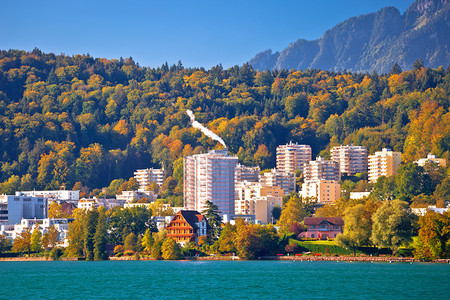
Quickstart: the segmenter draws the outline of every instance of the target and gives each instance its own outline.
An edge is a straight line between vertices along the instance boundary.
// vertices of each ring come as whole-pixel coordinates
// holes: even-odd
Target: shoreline
[[[364,257],[352,256],[267,256],[265,257],[261,257],[256,260],[290,261],[312,261],[319,262],[317,261],[352,262],[368,262],[375,263],[373,262],[396,263],[431,263],[450,264],[450,259],[439,259],[428,261],[412,258],[414,257],[370,257],[362,256]],[[236,256],[206,256],[204,257],[190,258],[179,260],[180,261],[245,261]],[[54,261],[53,259],[46,257],[12,257],[10,258],[0,258],[0,262],[5,261]],[[143,257],[136,259],[133,257],[110,257],[109,260],[114,261],[141,260],[145,261],[152,260],[158,260],[153,258]],[[61,261],[78,261],[81,259],[73,258],[62,258]]]

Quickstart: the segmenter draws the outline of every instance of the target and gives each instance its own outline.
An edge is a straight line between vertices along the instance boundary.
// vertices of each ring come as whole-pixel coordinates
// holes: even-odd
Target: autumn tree
[[[301,223],[305,217],[311,215],[312,209],[312,203],[302,203],[302,199],[295,193],[291,195],[288,201],[284,206],[277,224],[280,228],[280,232],[288,232],[290,227],[294,222]]]
[[[181,247],[177,244],[175,240],[169,237],[170,238],[165,239],[161,247],[162,257],[166,260],[174,260],[181,259]]]
[[[17,252],[22,252],[26,251],[28,252],[28,256],[30,256],[31,246],[31,228],[28,228],[27,230],[17,235],[13,242],[12,251]]]
[[[67,218],[69,217],[68,214],[64,213],[62,209],[62,205],[58,203],[55,201],[54,201],[49,205],[48,210],[48,217],[51,218]]]
[[[46,231],[42,237],[42,246],[46,249],[52,249],[56,247],[60,239],[58,230],[57,229],[54,225],[50,226],[47,232]]]
[[[444,258],[450,257],[450,247],[449,243],[450,237],[450,213],[448,210],[442,214],[431,211],[419,218],[419,223],[420,227],[419,232],[419,238],[422,243],[421,249],[417,249],[416,252],[419,251],[427,258],[431,259]]]

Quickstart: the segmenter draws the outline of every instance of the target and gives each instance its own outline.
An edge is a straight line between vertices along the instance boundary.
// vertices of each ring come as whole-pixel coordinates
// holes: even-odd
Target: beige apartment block
[[[304,183],[302,185],[302,190],[301,192],[302,198],[316,198],[318,203],[332,203],[336,201],[336,200],[340,198],[340,185],[337,181],[331,180],[319,180],[314,182]]]
[[[145,190],[147,186],[151,184],[151,182],[155,182],[160,186],[164,183],[165,175],[165,170],[163,169],[159,169],[150,168],[146,169],[140,169],[135,171],[134,173],[134,177],[139,184],[140,189]]]
[[[340,168],[340,172],[347,175],[351,175],[367,171],[368,164],[367,161],[367,149],[362,146],[356,146],[350,145],[342,146],[337,147],[333,147],[331,150],[331,160],[338,162]]]
[[[260,199],[266,197],[275,197],[281,199],[285,193],[283,188],[276,186],[264,186],[259,183],[245,181],[237,184],[236,187],[235,213],[235,214],[244,215],[253,214],[255,213],[250,213],[250,209],[251,201],[256,199]]]
[[[391,149],[383,148],[382,151],[375,152],[375,154],[368,157],[368,166],[369,170],[368,173],[368,177],[370,182],[376,182],[379,177],[384,176],[388,177],[396,174],[398,168],[401,162],[401,152],[393,152]]]
[[[311,147],[308,145],[298,145],[300,144],[290,142],[289,144],[283,145],[278,146],[276,152],[276,169],[282,172],[286,172],[295,173],[296,170],[299,170],[303,172],[304,165],[311,161],[312,157]]]
[[[235,207],[235,169],[239,158],[228,156],[228,152],[225,148],[224,150],[212,150],[207,153],[194,155],[184,158],[184,207],[189,210],[195,210],[201,212],[206,209],[205,204],[208,199],[217,206],[221,214],[233,215]]]
[[[287,172],[282,172],[276,169],[273,169],[269,172],[267,172],[260,176],[260,183],[264,186],[269,186],[273,187],[274,186],[281,187],[286,195],[290,194],[291,192],[295,191],[296,185],[295,178],[295,174],[290,172],[286,173]]]
[[[340,181],[340,174],[339,163],[335,161],[331,160],[325,160],[319,156],[315,161],[311,161],[305,165],[303,174],[305,183],[313,182],[321,180],[327,180]]]

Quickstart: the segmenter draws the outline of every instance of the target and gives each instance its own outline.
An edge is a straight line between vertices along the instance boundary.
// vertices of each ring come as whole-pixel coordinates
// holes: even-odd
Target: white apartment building
[[[255,167],[250,167],[239,164],[236,165],[236,170],[235,174],[236,178],[236,183],[244,181],[254,182],[258,182],[259,180],[260,171],[261,171],[259,166]]]
[[[134,173],[134,177],[139,184],[140,188],[141,189],[145,190],[148,185],[152,182],[156,182],[160,187],[164,182],[165,176],[166,174],[164,169],[159,169],[149,168],[147,169],[140,169],[135,171]]]
[[[319,181],[304,183],[302,185],[302,189],[301,194],[302,198],[315,197],[319,203],[332,203],[339,199],[340,195],[340,185],[337,181],[331,180],[317,180]]]
[[[151,202],[155,202],[157,199],[157,195],[152,191],[146,191],[140,190],[138,191],[122,191],[122,193],[116,195],[116,199],[125,201],[125,202],[129,203],[133,201],[134,200],[139,200],[143,198],[147,198]]]
[[[314,182],[322,180],[333,181],[340,181],[340,174],[339,163],[335,161],[331,160],[325,160],[320,156],[316,158],[316,161],[311,161],[305,165],[303,174],[305,183]]]
[[[333,147],[331,150],[331,160],[339,163],[340,172],[348,175],[352,175],[357,173],[361,173],[367,171],[367,149],[362,146],[356,146],[350,145],[342,146],[337,147]]]
[[[312,159],[312,153],[310,145],[298,145],[300,144],[290,142],[289,144],[283,145],[278,146],[276,150],[276,169],[282,172],[286,172],[295,173],[296,170],[299,170],[303,172],[304,166],[306,164]]]
[[[423,167],[426,163],[431,162],[436,164],[442,167],[446,167],[446,159],[438,158],[430,153],[427,156],[427,158],[422,158],[415,161],[414,162]]]
[[[51,191],[21,191],[15,192],[16,196],[21,196],[34,197],[47,198],[49,202],[55,201],[59,201],[70,202],[75,204],[77,203],[79,199],[79,195],[80,191],[72,190],[53,190]]]
[[[225,148],[224,150],[212,150],[207,153],[194,155],[184,158],[184,207],[188,210],[194,210],[200,212],[204,211],[206,201],[209,200],[217,206],[221,214],[234,215],[235,191],[235,169],[239,158],[228,156],[228,152]]]
[[[368,167],[369,169],[368,174],[368,178],[370,182],[376,182],[379,177],[384,176],[388,177],[396,174],[396,172],[401,162],[401,152],[393,152],[391,149],[383,148],[382,151],[375,152],[375,154],[368,157]]]
[[[10,239],[14,240],[18,235],[24,232],[29,229],[31,229],[31,232],[37,228],[43,235],[49,231],[50,227],[54,226],[58,233],[59,242],[59,246],[66,247],[68,246],[68,239],[67,239],[69,227],[68,228],[69,219],[62,218],[60,219],[52,219],[46,218],[44,219],[22,219],[18,224],[12,225],[4,225],[0,226],[0,234],[4,235]]]
[[[22,219],[30,219],[34,218],[41,219],[46,218],[48,214],[48,205],[47,198],[39,197],[24,196],[10,195],[0,195],[0,203],[2,204],[0,207],[0,222],[5,223],[12,225],[20,223]]]
[[[260,176],[260,181],[261,185],[266,186],[277,186],[283,189],[285,194],[288,195],[292,192],[295,191],[296,187],[295,174],[291,173],[282,172],[276,169],[273,169],[269,172],[267,172]]]

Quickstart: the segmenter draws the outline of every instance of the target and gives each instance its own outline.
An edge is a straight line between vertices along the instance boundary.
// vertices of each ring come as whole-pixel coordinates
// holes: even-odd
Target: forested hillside
[[[224,69],[219,65],[209,70],[184,68],[182,64],[152,68],[139,67],[132,59],[107,60],[84,55],[68,56],[43,53],[37,49],[31,52],[13,50],[0,52],[0,137],[1,193],[11,193],[17,190],[71,188],[85,186],[91,189],[108,186],[113,179],[131,177],[136,168],[165,167],[170,175],[163,187],[166,191],[165,197],[180,196],[182,184],[182,157],[222,146],[191,127],[186,110],[191,109],[199,121],[223,138],[230,152],[239,156],[240,162],[249,165],[260,165],[263,169],[275,166],[276,146],[290,141],[311,145],[314,154],[327,156],[330,146],[353,143],[367,147],[370,154],[384,147],[403,152],[404,161],[410,162],[431,152],[439,157],[450,158],[450,71],[446,66],[435,69],[426,69],[420,61],[415,62],[413,70],[402,72],[397,65],[386,75],[351,73],[337,73],[319,70],[255,72],[249,64]]]

